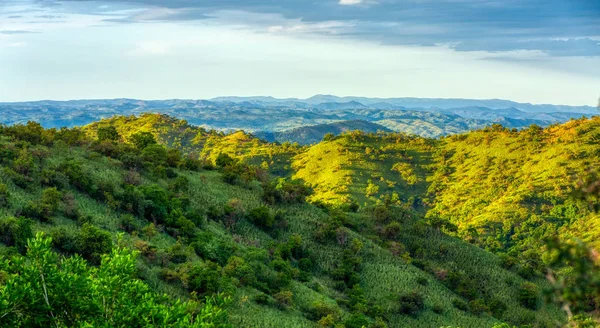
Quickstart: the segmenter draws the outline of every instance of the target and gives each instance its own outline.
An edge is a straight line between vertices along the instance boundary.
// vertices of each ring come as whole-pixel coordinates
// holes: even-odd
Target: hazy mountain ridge
[[[28,121],[37,121],[46,127],[80,126],[116,115],[137,115],[148,112],[162,113],[184,119],[190,123],[210,129],[225,131],[244,130],[250,132],[270,134],[308,126],[360,120],[382,125],[393,131],[415,134],[426,137],[432,137],[465,132],[498,123],[510,128],[522,128],[534,124],[546,126],[597,112],[595,108],[588,106],[568,106],[523,104],[501,100],[390,98],[341,97],[318,95],[307,99],[278,99],[270,97],[222,97],[209,100],[189,100],[183,99],[149,100],[125,99],[55,101],[38,101],[15,103],[0,103],[0,110],[3,114],[0,122],[6,124],[24,123]],[[291,141],[307,143],[301,139]]]
[[[347,121],[344,121],[326,124],[313,125],[275,132],[260,132],[253,134],[259,138],[264,139],[270,142],[297,142],[300,144],[313,144],[321,141],[326,134],[330,133],[336,135],[338,135],[344,132],[359,130],[367,133],[376,132],[391,132],[391,130],[382,125],[362,120],[351,120]]]

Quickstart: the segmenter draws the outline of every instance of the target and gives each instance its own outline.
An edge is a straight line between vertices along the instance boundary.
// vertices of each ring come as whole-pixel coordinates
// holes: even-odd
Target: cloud
[[[10,35],[23,34],[35,33],[37,32],[26,30],[0,30],[0,34],[6,35]]]
[[[339,3],[341,5],[354,5],[361,4],[362,2],[362,0],[340,0]]]
[[[328,34],[346,38],[365,40],[391,45],[431,46],[448,45],[457,51],[469,52],[478,51],[496,52],[526,50],[539,51],[555,56],[600,56],[596,45],[589,41],[600,36],[600,1],[594,0],[381,0],[323,0],[317,1],[295,0],[276,1],[268,0],[210,0],[202,1],[180,0],[107,0],[102,1],[74,0],[45,0],[55,13],[64,10],[97,15],[105,15],[105,24],[136,23],[211,21],[215,24],[225,23],[271,33],[290,32],[322,35]],[[222,21],[219,13],[233,11],[244,12],[236,22]],[[115,7],[135,9],[129,12],[115,12]],[[272,21],[257,20],[256,16],[271,17]],[[329,30],[314,26],[326,26],[332,24]],[[571,40],[562,43],[556,40]]]

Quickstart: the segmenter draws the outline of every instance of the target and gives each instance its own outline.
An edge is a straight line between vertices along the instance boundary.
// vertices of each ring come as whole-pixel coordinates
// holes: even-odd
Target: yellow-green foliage
[[[336,205],[357,201],[361,204],[376,202],[386,195],[398,200],[402,197],[405,202],[412,196],[419,196],[423,194],[426,188],[425,181],[425,169],[428,162],[427,158],[435,145],[434,140],[412,137],[401,134],[388,134],[384,135],[368,134],[356,131],[347,133],[330,141],[325,141],[311,147],[307,150],[294,158],[293,167],[296,172],[294,177],[301,179],[314,188],[314,194],[311,198],[312,201],[320,201]]]
[[[589,211],[586,202],[572,200],[573,192],[584,187],[578,183],[600,168],[600,145],[597,139],[600,134],[600,117],[588,120],[573,120],[565,124],[551,127],[541,131],[532,128],[519,132],[483,130],[445,138],[436,157],[437,172],[428,179],[431,184],[429,189],[434,200],[430,215],[438,215],[452,220],[463,231],[473,228],[480,229],[495,224],[505,225],[510,224],[516,225],[535,215],[547,220],[557,220],[564,224],[561,232],[568,235],[574,235],[597,246],[600,239],[600,219]]]
[[[278,174],[287,174],[290,170],[290,158],[302,150],[300,146],[287,143],[281,145],[273,143],[267,143],[243,131],[227,134],[213,130],[208,131],[201,127],[193,126],[184,120],[179,120],[169,116],[160,114],[143,114],[139,116],[117,116],[88,125],[84,128],[88,135],[93,139],[97,138],[98,127],[115,126],[123,141],[128,141],[131,135],[141,132],[149,132],[153,134],[159,143],[172,148],[176,148],[187,154],[193,154],[212,163],[220,153],[225,153],[252,164],[260,165],[272,172]]]

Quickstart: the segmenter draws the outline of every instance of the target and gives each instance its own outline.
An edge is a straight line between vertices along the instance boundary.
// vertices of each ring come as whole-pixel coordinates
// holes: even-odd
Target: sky
[[[333,94],[342,96],[506,99],[523,102],[574,105],[597,105],[600,94],[600,0],[207,0],[109,0],[101,1],[67,0],[0,0],[0,101],[58,100],[116,98],[161,99],[179,98],[204,99],[220,96],[264,96],[305,98],[317,94]]]

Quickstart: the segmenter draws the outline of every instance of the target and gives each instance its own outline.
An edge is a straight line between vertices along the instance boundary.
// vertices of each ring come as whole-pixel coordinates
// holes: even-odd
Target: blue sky
[[[131,97],[147,99],[183,98],[207,98],[229,95],[268,95],[280,97],[307,97],[318,93],[365,96],[390,97],[500,98],[525,102],[582,105],[595,105],[600,95],[600,0],[399,0],[221,0],[215,1],[167,0],[98,1],[0,0],[0,101]]]

